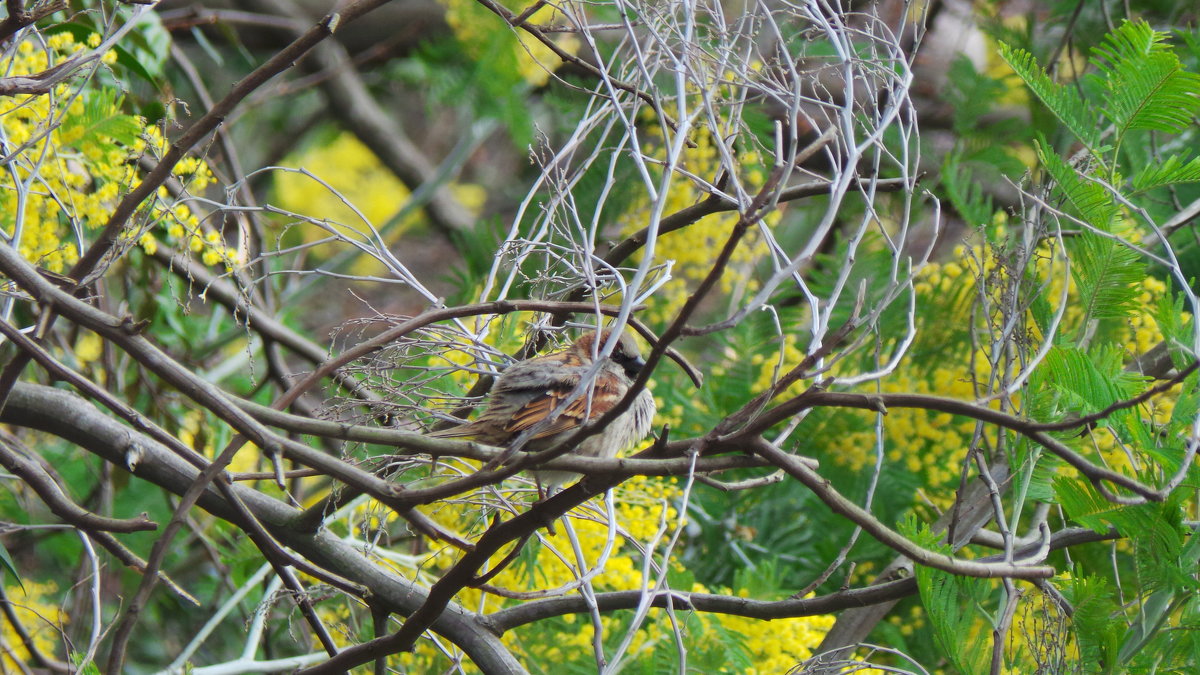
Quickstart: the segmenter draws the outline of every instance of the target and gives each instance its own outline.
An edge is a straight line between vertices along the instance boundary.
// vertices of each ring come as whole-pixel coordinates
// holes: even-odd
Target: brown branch
[[[827,392],[810,390],[765,412],[728,439],[739,443],[749,434],[759,434],[787,418],[812,407],[848,407],[884,412],[890,407],[934,410],[972,418],[1015,431],[1044,447],[1077,469],[1111,500],[1120,501],[1120,497],[1111,493],[1100,484],[1106,482],[1128,490],[1149,501],[1162,501],[1167,496],[1164,491],[1148,486],[1133,478],[1093,463],[1041,429],[1040,424],[975,403],[924,394],[886,393],[867,394]]]
[[[219,277],[189,257],[173,251],[160,244],[151,257],[188,283],[194,283],[203,288],[203,297],[213,300],[226,308],[235,319],[250,329],[275,342],[279,343],[311,363],[320,364],[328,358],[328,351],[317,343],[291,329],[242,293],[230,282]],[[340,370],[334,370],[331,375],[333,380],[356,396],[369,400],[378,400],[378,396],[363,388],[360,382]]]
[[[591,63],[565,50],[539,28],[523,21],[517,22],[518,16],[503,6],[493,0],[477,0],[481,5],[501,18],[512,28],[524,30],[548,48],[565,63],[570,63],[597,78],[608,82],[615,88],[637,96],[653,109],[669,126],[674,127],[675,123],[662,109],[656,97],[640,90],[635,86],[614,78]]]
[[[476,442],[431,437],[421,434],[393,429],[308,418],[284,412],[243,399],[236,399],[237,404],[261,422],[290,432],[344,441],[389,446],[438,457],[459,457],[484,461],[495,460],[504,450]],[[547,462],[544,468],[625,478],[637,475],[669,476],[686,474],[692,466],[692,460],[683,458],[657,458],[653,459],[623,458],[608,459],[567,455]],[[695,463],[695,472],[712,472],[767,466],[763,460],[745,455],[724,455],[699,458]],[[274,474],[264,474],[237,477],[244,480],[254,477],[271,478]],[[424,498],[416,503],[429,503]]]
[[[902,598],[915,594],[917,590],[915,578],[911,577],[860,588],[843,590],[818,597],[772,601],[717,594],[665,590],[650,594],[649,606],[660,608],[672,607],[682,611],[706,612],[766,620],[822,615],[853,607],[859,607]],[[527,602],[486,615],[485,622],[495,632],[500,634],[521,626],[554,617],[589,612],[588,601],[581,597],[562,597]],[[595,594],[595,604],[602,613],[637,608],[646,598],[647,592],[634,590]]]
[[[923,548],[891,529],[857,504],[843,496],[832,487],[828,480],[823,478],[795,456],[784,452],[761,438],[755,446],[755,452],[767,459],[807,487],[834,512],[847,518],[884,544],[918,564],[959,575],[988,578],[1005,577],[1027,579],[1049,578],[1056,572],[1052,566],[1016,564],[1006,562],[986,563],[960,559]]]
[[[71,525],[88,532],[120,532],[125,533],[156,530],[158,525],[149,519],[146,513],[132,519],[122,519],[112,518],[93,513],[79,506],[66,495],[61,485],[34,460],[25,456],[13,440],[5,433],[0,435],[0,464],[20,478],[30,487],[55,515]]]
[[[665,591],[653,594],[650,601],[651,606],[661,608],[670,606],[682,610],[725,614],[763,620],[772,620],[829,614],[841,610],[884,603],[912,595],[917,592],[915,577],[909,576],[898,580],[886,581],[860,588],[842,590],[811,598],[793,598],[781,600],[761,600],[718,594]],[[589,611],[588,600],[581,597],[562,597],[527,602],[517,606],[500,610],[484,617],[485,624],[494,632],[500,634],[521,626],[550,618]],[[1116,532],[1098,533],[1089,528],[1068,528],[1052,535],[1050,546],[1053,550],[1089,543],[1120,538]],[[601,612],[636,609],[646,597],[645,591],[634,590],[595,594],[595,601]],[[995,554],[976,560],[984,563],[1002,561],[1004,554]],[[1036,549],[1036,544],[1017,550],[1018,557]]]
[[[142,559],[123,545],[113,536],[105,532],[91,532],[89,537],[108,551],[123,564],[138,572],[144,574],[149,570],[146,561]],[[181,599],[198,608],[202,606],[201,602],[181,587],[160,569],[157,573],[161,582]]]
[[[165,29],[172,32],[191,29],[200,26],[220,24],[241,25],[282,30],[301,33],[311,26],[309,22],[285,16],[225,9],[218,9],[202,7],[187,7],[159,12],[159,17]]]
[[[713,193],[701,201],[662,218],[657,231],[659,236],[685,228],[707,216],[719,213],[736,211],[738,207],[735,202]],[[629,236],[611,249],[604,257],[605,262],[614,265],[618,265],[643,246],[649,234],[648,226]],[[778,202],[781,203],[829,193],[834,187],[834,183],[829,181],[814,181],[786,188],[780,191]],[[899,178],[873,179],[875,190],[882,192],[900,191],[909,187],[910,181]],[[863,179],[853,179],[850,184],[852,188],[863,183]]]
[[[331,659],[315,666],[299,671],[300,675],[330,675],[343,672],[381,657],[409,649],[418,637],[439,619],[455,595],[478,579],[478,571],[504,547],[529,535],[564,515],[578,505],[616,485],[620,481],[612,479],[605,480],[586,477],[582,481],[550,497],[506,521],[494,523],[476,542],[474,550],[467,553],[435,582],[421,606],[411,614],[399,630],[389,635],[350,647]]]
[[[7,42],[14,34],[53,13],[67,8],[68,4],[65,0],[57,0],[38,6],[38,0],[34,1],[34,9],[30,10],[26,8],[23,0],[6,0],[7,17],[0,24],[0,44]]]
[[[1168,379],[1129,399],[1114,402],[1098,412],[1072,419],[1068,419],[1055,423],[1030,423],[1028,428],[1036,430],[1049,432],[1058,431],[1089,426],[1108,417],[1113,413],[1125,409],[1135,407],[1168,390],[1181,382],[1200,367],[1200,360],[1194,362]]]
[[[171,449],[191,464],[200,468],[207,466],[208,460],[136,410],[93,381],[63,364],[39,344],[7,322],[0,320],[0,334],[14,343],[23,353],[34,360],[55,378],[69,383],[84,395],[99,402],[130,424]],[[137,458],[131,458],[129,463],[135,463]]]
[[[155,441],[106,416],[93,406],[70,392],[22,382],[14,387],[10,404],[0,415],[0,422],[41,430],[75,443],[111,463],[122,465],[128,447],[135,444],[141,448],[142,460],[131,470],[135,476],[177,494],[184,494],[196,481],[198,471]],[[427,590],[389,571],[364,555],[360,546],[344,542],[328,532],[305,533],[292,526],[301,512],[277,500],[244,486],[234,485],[232,489],[273,536],[305,559],[362,587],[359,596],[369,587],[372,599],[387,605],[392,612],[407,614],[416,610],[427,596]],[[525,673],[524,669],[497,638],[480,625],[478,616],[451,602],[432,629],[461,648],[485,673]],[[202,492],[197,504],[214,515],[240,527],[244,526],[233,507],[214,488]]]
[[[9,96],[24,95],[39,96],[49,93],[54,87],[68,78],[76,71],[88,64],[99,59],[101,55],[93,53],[89,55],[76,57],[62,62],[34,75],[0,77],[0,96]]]

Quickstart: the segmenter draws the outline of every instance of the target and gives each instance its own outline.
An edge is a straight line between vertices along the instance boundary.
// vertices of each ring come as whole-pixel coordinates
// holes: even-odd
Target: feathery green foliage
[[[1064,126],[1069,131],[1093,152],[1098,152],[1101,138],[1096,111],[1089,104],[1077,91],[1070,87],[1054,82],[1041,67],[1034,56],[1025,50],[1001,43],[999,47],[1000,55]]]
[[[987,631],[976,630],[980,615],[976,607],[983,603],[989,593],[989,584],[985,580],[954,575],[925,566],[916,566],[915,573],[922,601],[933,628],[935,639],[940,648],[958,670],[965,675],[981,675],[987,672],[988,645],[982,637]],[[909,518],[901,527],[903,533],[927,548],[949,554],[951,548],[938,543],[939,536],[931,532],[926,525]]]
[[[1200,157],[1194,157],[1186,162],[1177,155],[1172,155],[1158,164],[1150,164],[1143,167],[1134,174],[1131,179],[1132,195],[1147,192],[1156,188],[1182,183],[1196,182],[1200,181]]]
[[[1200,109],[1200,99],[1196,95],[1200,88],[1200,75],[1184,71],[1178,57],[1165,43],[1166,35],[1153,30],[1147,23],[1140,21],[1125,21],[1096,48],[1091,63],[1095,65],[1103,82],[1105,104],[1101,111],[1115,126],[1114,134],[1118,145],[1130,129],[1148,129],[1176,133],[1194,123],[1194,117]]]

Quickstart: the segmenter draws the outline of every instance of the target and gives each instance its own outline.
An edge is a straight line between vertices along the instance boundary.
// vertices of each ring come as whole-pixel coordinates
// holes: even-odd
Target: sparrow
[[[644,364],[635,340],[622,332],[609,357],[601,358],[600,366],[591,382],[580,389],[581,383],[612,334],[610,329],[586,332],[566,350],[518,362],[510,366],[498,377],[490,394],[486,409],[476,421],[430,434],[437,437],[454,438],[469,437],[490,445],[507,446],[522,432],[537,427],[524,448],[534,452],[554,446],[587,422],[598,418],[622,401]],[[640,441],[649,433],[656,408],[653,396],[644,388],[628,409],[599,432],[584,439],[571,453],[579,456],[609,458]],[[540,487],[553,488],[579,477],[578,473],[562,471],[534,471]],[[565,401],[569,401],[560,414],[552,416]]]

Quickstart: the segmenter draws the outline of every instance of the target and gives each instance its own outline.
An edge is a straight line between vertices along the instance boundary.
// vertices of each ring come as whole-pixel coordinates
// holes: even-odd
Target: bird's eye
[[[619,365],[624,371],[629,378],[636,378],[639,372],[644,365],[644,362],[636,351],[627,350],[624,345],[619,343],[614,349],[611,357],[612,361]]]

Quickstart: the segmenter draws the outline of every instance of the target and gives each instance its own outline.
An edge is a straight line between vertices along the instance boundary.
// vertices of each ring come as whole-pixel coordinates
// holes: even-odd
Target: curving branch
[[[770,601],[716,594],[664,591],[652,594],[649,600],[654,607],[726,614],[764,620],[771,620],[828,614],[842,610],[886,603],[917,594],[916,577],[908,576],[897,580],[879,582],[865,587],[840,590],[821,596]],[[581,597],[564,597],[532,601],[486,615],[485,622],[495,632],[500,633],[545,619],[588,611],[587,601]],[[1088,528],[1067,528],[1051,535],[1050,550],[1121,538],[1117,532],[1098,533]],[[598,593],[595,600],[599,608],[605,612],[634,609],[646,599],[642,591]],[[1024,547],[1016,552],[1022,557],[1036,552],[1041,542]],[[978,562],[988,563],[1003,561],[1003,553],[979,558]]]
[[[183,495],[195,484],[199,472],[162,445],[103,414],[90,404],[69,392],[22,382],[15,385],[8,405],[0,415],[0,422],[32,428],[63,438],[118,466],[124,466],[126,454],[132,446],[138,448],[142,459],[131,470],[133,475],[178,495]],[[314,564],[371,591],[372,595],[394,612],[408,614],[416,610],[428,595],[425,589],[391,572],[364,554],[360,546],[345,542],[328,532],[308,533],[292,527],[301,511],[244,486],[233,485],[231,490],[274,537]],[[463,649],[485,672],[524,673],[524,669],[498,639],[481,625],[478,618],[457,604],[448,603],[431,628]],[[211,485],[200,494],[196,505],[239,527],[245,526],[236,508]]]
[[[117,532],[126,533],[156,530],[159,526],[144,513],[133,519],[112,518],[93,513],[79,506],[66,495],[62,487],[38,462],[27,456],[12,437],[5,433],[0,435],[0,464],[24,481],[42,500],[53,513],[75,527],[90,532]]]
[[[982,405],[966,401],[922,394],[886,393],[864,394],[828,392],[812,389],[763,413],[730,437],[742,438],[762,432],[790,417],[812,407],[844,407],[886,412],[888,407],[934,410],[968,417],[999,426],[1019,433],[1047,449],[1077,469],[1112,501],[1123,503],[1123,498],[1104,489],[1102,483],[1107,482],[1130,491],[1145,500],[1158,501],[1165,499],[1170,490],[1151,487],[1131,477],[1092,463],[1080,454],[1048,434],[1044,425]],[[1106,415],[1127,405],[1123,402],[1106,409]]]
[[[987,563],[971,560],[959,559],[923,548],[894,531],[862,508],[833,489],[829,482],[796,457],[780,450],[766,440],[760,440],[755,446],[755,452],[767,459],[814,492],[832,511],[849,519],[884,544],[918,564],[959,575],[986,578],[999,578],[1038,579],[1049,578],[1056,573],[1052,566],[1003,562]]]
[[[47,3],[40,0],[33,0],[33,8],[27,8],[24,0],[5,0],[7,16],[0,24],[0,44],[7,42],[13,35],[42,19],[66,8],[67,4],[66,0],[53,0]]]

